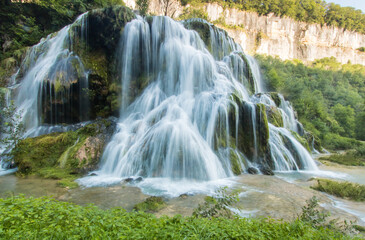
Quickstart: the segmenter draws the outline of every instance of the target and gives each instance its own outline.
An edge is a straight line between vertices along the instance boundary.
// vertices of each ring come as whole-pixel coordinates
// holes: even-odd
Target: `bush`
[[[228,194],[228,189],[229,188],[226,187],[218,189],[213,197],[209,196],[205,197],[205,201],[203,204],[199,204],[199,205],[195,210],[194,208],[193,216],[198,217],[210,218],[217,217],[225,217],[230,218],[234,216],[229,208],[229,207],[233,207],[231,206],[239,201],[238,194],[237,192],[229,193]]]
[[[347,151],[345,154],[335,154],[328,156],[320,157],[319,160],[323,160],[332,162],[344,165],[351,166],[365,166],[365,150],[364,152],[365,146],[361,146],[356,149]]]
[[[308,223],[313,227],[317,227],[315,228],[326,226],[327,224],[327,219],[330,215],[328,212],[320,211],[317,209],[319,206],[319,201],[317,197],[313,195],[313,197],[305,202],[308,204],[302,207],[302,212],[299,217],[300,220]]]
[[[357,201],[365,201],[365,185],[363,185],[347,182],[339,182],[331,180],[323,179],[317,179],[317,185],[311,187],[314,189],[320,191],[325,192],[332,195],[343,198],[346,198]]]

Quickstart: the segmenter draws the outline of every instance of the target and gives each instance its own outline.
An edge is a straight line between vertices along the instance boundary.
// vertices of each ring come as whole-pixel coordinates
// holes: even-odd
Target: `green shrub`
[[[299,217],[300,220],[309,223],[312,227],[316,227],[316,228],[320,227],[327,226],[327,218],[330,214],[327,212],[322,211],[318,210],[319,205],[319,201],[317,197],[315,196],[305,202],[308,204],[302,207],[302,211]]]
[[[166,204],[163,199],[162,197],[151,196],[144,201],[135,205],[134,208],[134,210],[138,211],[147,212],[153,213],[158,211],[166,206]]]
[[[193,216],[198,217],[210,218],[217,217],[223,217],[230,218],[234,216],[229,207],[233,207],[231,206],[239,201],[238,194],[237,192],[229,193],[228,194],[228,189],[229,188],[226,187],[218,189],[213,197],[209,196],[205,197],[205,201],[203,204],[199,204],[197,208],[195,210],[194,208]]]
[[[323,160],[332,162],[344,165],[353,166],[365,166],[365,156],[364,151],[365,147],[363,146],[360,147],[356,149],[347,151],[345,154],[333,154],[329,156],[320,157],[319,160]]]
[[[339,182],[331,180],[325,179],[317,179],[317,185],[311,187],[314,189],[320,191],[325,192],[332,195],[343,198],[346,198],[357,201],[365,201],[365,185],[355,184],[357,183],[343,182]]]

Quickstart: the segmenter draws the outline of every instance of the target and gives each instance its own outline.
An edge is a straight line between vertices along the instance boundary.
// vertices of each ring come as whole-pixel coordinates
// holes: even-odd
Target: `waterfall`
[[[77,121],[82,121],[87,118],[88,101],[82,89],[88,88],[88,75],[80,59],[72,50],[74,33],[71,28],[77,25],[81,25],[80,29],[87,29],[85,19],[87,14],[83,14],[76,20],[74,24],[65,27],[55,34],[51,34],[29,50],[26,55],[19,70],[13,78],[16,79],[21,79],[20,84],[16,84],[12,87],[15,94],[15,102],[17,109],[21,114],[28,136],[33,135],[30,133],[37,132],[38,127],[45,123],[52,125],[60,123],[72,123],[74,119],[71,119],[72,112],[77,108]],[[82,30],[80,34],[82,39],[86,33]],[[79,95],[75,102],[75,95]],[[78,85],[77,89],[72,85]]]
[[[250,67],[253,75],[255,86],[255,93],[261,93],[265,91],[264,83],[261,76],[260,72],[260,68],[258,63],[257,63],[256,59],[251,56],[248,55],[246,56]]]
[[[279,95],[281,102],[280,107],[280,111],[282,112],[284,127],[291,130],[295,132],[298,132],[298,123],[295,117],[294,111],[290,103],[284,99],[282,95]]]
[[[127,23],[121,32],[118,46],[115,50],[115,60],[117,68],[116,79],[120,85],[120,99],[119,118],[116,131],[107,145],[101,158],[100,167],[96,172],[98,179],[92,177],[81,179],[80,184],[89,185],[119,181],[124,178],[132,176],[142,176],[147,179],[164,179],[168,181],[212,181],[226,178],[245,172],[248,167],[269,167],[276,171],[305,170],[316,170],[317,168],[306,149],[294,138],[291,131],[298,132],[298,123],[291,105],[279,94],[280,104],[276,104],[270,94],[263,93],[265,90],[257,62],[251,57],[244,54],[241,47],[232,40],[225,31],[219,29],[203,20],[195,19],[177,22],[167,17],[156,16],[146,19],[139,16]],[[44,39],[29,51],[17,76],[19,84],[15,88],[16,102],[23,115],[23,119],[29,131],[33,131],[35,135],[45,133],[43,126],[49,124],[49,128],[57,127],[59,123],[69,123],[89,120],[88,112],[90,107],[87,96],[81,89],[87,88],[89,83],[89,71],[83,64],[85,59],[75,53],[75,34],[81,39],[88,37],[86,14],[79,17],[75,23]],[[267,120],[267,112],[272,108],[279,109],[283,122],[283,127],[276,127]],[[75,33],[75,26],[80,26],[81,33]],[[74,112],[78,112],[78,118],[74,118]],[[72,87],[77,82],[77,88]]]
[[[104,151],[101,168],[97,173],[102,176],[125,177],[131,176],[158,177],[177,179],[212,180],[232,176],[231,163],[227,154],[230,142],[229,136],[230,128],[228,117],[229,107],[232,103],[230,97],[235,91],[247,104],[251,119],[254,151],[251,161],[256,163],[258,156],[256,102],[250,103],[248,91],[245,86],[249,83],[243,81],[243,74],[238,73],[240,64],[245,61],[241,58],[238,62],[237,47],[232,43],[231,39],[215,29],[210,28],[212,55],[195,31],[187,30],[182,24],[165,17],[154,17],[150,27],[146,21],[140,17],[131,22],[125,27],[120,45],[121,70],[123,91],[127,91],[134,75],[137,74],[135,61],[140,63],[151,78],[149,85],[133,103],[129,104],[127,92],[122,94],[124,102],[117,131]],[[270,142],[276,170],[305,169],[316,168],[313,164],[306,164],[307,161],[313,162],[305,149],[284,129],[277,129],[270,125],[270,133],[274,137]],[[246,56],[249,61],[249,66],[255,66],[254,72],[255,93],[263,90],[257,64],[251,57]],[[226,147],[217,150],[215,138],[218,132],[224,137]],[[278,140],[283,136],[290,140],[290,148]],[[287,151],[284,155],[278,156],[282,150]],[[285,105],[283,112],[289,107]],[[133,59],[126,57],[133,55]]]

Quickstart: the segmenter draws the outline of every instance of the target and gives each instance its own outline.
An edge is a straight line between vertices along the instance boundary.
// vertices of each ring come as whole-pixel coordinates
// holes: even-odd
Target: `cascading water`
[[[25,132],[23,137],[30,137],[57,131],[63,131],[71,128],[55,124],[78,122],[88,119],[88,107],[89,109],[88,97],[84,92],[88,87],[88,73],[85,69],[79,57],[72,52],[74,45],[73,41],[76,36],[81,39],[87,38],[87,14],[83,14],[71,25],[65,27],[56,34],[50,34],[47,38],[43,39],[39,43],[28,50],[19,70],[12,78],[11,85],[7,94],[7,105],[10,106],[10,99],[13,99],[25,128]],[[10,151],[13,146],[12,144],[0,146],[0,155],[6,151]],[[5,170],[10,166],[8,162],[0,160],[0,171]]]
[[[12,87],[15,94],[15,102],[18,111],[22,114],[22,118],[27,132],[26,136],[38,135],[40,126],[44,123],[52,125],[63,123],[80,122],[87,119],[88,102],[87,97],[82,91],[88,88],[88,74],[83,65],[79,57],[72,52],[73,34],[79,34],[84,38],[86,33],[82,29],[87,29],[85,20],[87,13],[79,17],[73,25],[67,26],[54,35],[50,35],[28,51],[20,69],[13,79],[21,79],[21,84],[16,84]],[[81,33],[75,33],[71,30],[74,25],[80,25]],[[77,115],[76,120],[69,117]],[[41,132],[44,133],[44,127]],[[77,88],[73,87],[77,84]]]
[[[215,29],[210,28],[210,38],[213,54],[210,53],[197,32],[184,28],[184,25],[165,17],[154,17],[151,25],[139,17],[126,25],[120,44],[120,67],[123,90],[121,115],[117,131],[104,151],[100,170],[96,171],[97,177],[89,177],[79,180],[84,185],[96,185],[110,181],[120,181],[122,177],[139,176],[151,178],[173,179],[177,181],[192,180],[214,180],[233,176],[231,154],[237,155],[239,159],[238,163],[243,170],[253,164],[260,165],[259,151],[257,119],[263,116],[257,116],[257,102],[252,99],[246,86],[250,85],[247,68],[251,68],[254,84],[252,93],[263,91],[257,63],[249,56],[249,63],[245,62],[241,48],[225,35]],[[273,136],[270,143],[275,170],[317,169],[308,152],[285,128],[280,129],[269,124],[270,132]],[[238,115],[238,106],[232,99],[232,94],[239,96],[241,102],[245,102],[249,113],[253,138],[253,153],[250,160],[234,146],[230,137],[231,126],[229,122],[230,107],[237,106],[233,111]],[[149,85],[137,99],[130,104],[128,93],[133,78],[138,78],[137,63],[141,66],[142,71],[149,76]],[[289,151],[282,141],[283,135],[291,143]],[[194,19],[183,23],[189,26]],[[239,138],[236,132],[235,141]],[[283,150],[287,152],[280,155]]]
[[[261,94],[264,90],[257,62],[251,57],[243,54],[241,47],[237,44],[223,31],[202,20],[195,19],[178,23],[167,17],[154,17],[148,21],[138,17],[125,25],[121,35],[115,58],[121,88],[120,97],[120,116],[116,131],[104,151],[96,177],[88,177],[78,180],[82,184],[88,186],[113,183],[130,176],[144,176],[146,182],[150,179],[158,179],[160,187],[161,180],[178,182],[185,181],[213,181],[242,173],[249,167],[268,167],[280,171],[307,169],[315,170],[316,166],[307,151],[291,134],[288,130],[297,131],[293,126],[297,123],[292,107],[282,98],[279,107],[268,94]],[[77,90],[88,87],[88,72],[81,60],[73,51],[72,24],[63,29],[54,36],[49,36],[30,50],[18,74],[18,79],[22,79],[16,90],[16,102],[23,115],[23,119],[28,129],[38,129],[44,123],[52,124],[74,122],[87,119],[88,100],[81,92],[75,93],[70,86],[77,81]],[[265,108],[274,107],[280,110],[285,127],[277,127],[267,122]],[[194,31],[199,24],[206,24],[208,30],[202,39],[200,32]],[[85,29],[87,15],[83,15],[73,24],[81,25],[81,29]],[[79,111],[79,119],[72,119],[73,111]],[[144,86],[141,92],[136,91],[136,86]],[[86,30],[80,33],[81,37],[87,35]],[[83,107],[87,111],[80,111]]]

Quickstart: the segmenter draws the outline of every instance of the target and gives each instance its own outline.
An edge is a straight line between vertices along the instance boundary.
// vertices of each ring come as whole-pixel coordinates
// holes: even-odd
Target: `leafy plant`
[[[365,166],[365,146],[359,146],[358,148],[351,150],[350,150],[343,154],[332,154],[328,156],[324,156],[319,158],[319,160],[323,161],[328,161],[344,165],[351,166]]]
[[[149,7],[149,0],[137,0],[136,3],[141,15],[144,16],[146,15]]]
[[[332,195],[343,198],[348,198],[352,200],[359,201],[365,201],[365,185],[357,184],[349,182],[339,182],[331,180],[325,179],[317,179],[317,185],[311,187],[314,189],[320,191],[325,192]]]
[[[224,188],[220,188],[216,191],[215,196],[209,196],[205,197],[205,201],[203,204],[199,204],[199,205],[193,212],[193,216],[196,217],[210,218],[219,217],[226,217],[230,218],[233,217],[232,211],[228,208],[239,201],[238,194],[237,192],[229,193],[228,192],[228,188],[226,187],[222,187]]]
[[[313,197],[305,202],[308,204],[302,207],[302,211],[299,217],[300,220],[304,222],[309,223],[311,226],[316,228],[321,227],[326,225],[327,221],[327,218],[331,215],[327,212],[321,211],[317,209],[319,206],[319,201],[317,197],[313,195]]]
[[[0,93],[0,144],[4,145],[7,150],[5,155],[10,155],[9,150],[18,144],[22,137],[25,130],[23,123],[21,121],[21,112],[17,110],[13,102],[7,105],[4,95]]]

